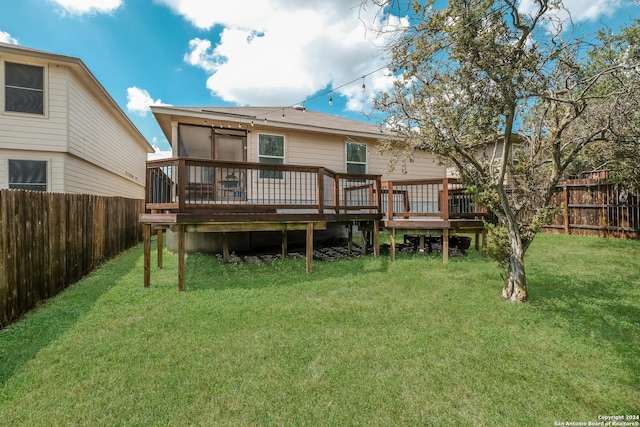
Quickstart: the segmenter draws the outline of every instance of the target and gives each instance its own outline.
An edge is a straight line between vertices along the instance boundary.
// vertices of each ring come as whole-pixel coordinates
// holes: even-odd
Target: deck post
[[[151,247],[150,242],[151,228],[151,224],[143,224],[143,232],[144,270],[144,287],[147,288],[150,286],[150,269]]]
[[[475,235],[475,250],[478,251],[479,251],[480,245],[480,241],[479,243],[480,237],[480,233],[476,232]]]
[[[485,228],[483,228],[482,233],[482,254],[484,257],[486,253],[487,241],[487,229]]]
[[[186,202],[185,197],[186,199],[186,164],[184,159],[180,159],[178,162],[178,189],[177,187],[178,197],[179,210],[181,213],[185,211]]]
[[[418,252],[420,253],[424,253],[425,251],[425,235],[423,234],[419,234],[419,245]]]
[[[324,213],[324,178],[325,170],[323,167],[319,167],[317,173],[317,191],[318,211],[319,215]]]
[[[377,257],[380,255],[379,233],[379,221],[375,220],[374,222],[373,220],[373,238],[374,256]]]
[[[223,262],[225,262],[225,263],[229,261],[229,252],[228,237],[227,233],[223,232],[222,235],[223,256]]]
[[[387,198],[388,203],[387,210],[387,219],[389,220],[393,220],[394,211],[393,206],[393,185],[392,181],[388,181],[387,184],[387,193],[388,200]]]
[[[359,226],[360,229],[361,227],[362,245],[362,255],[366,255],[367,253],[368,240],[367,237],[367,231],[364,229],[362,229],[362,222]]]
[[[395,228],[391,228],[390,231],[390,245],[391,257],[391,261],[394,262],[396,257],[396,249],[395,244],[396,246],[395,237]]]
[[[449,221],[449,181],[446,177],[442,183],[443,188],[442,192],[441,211],[441,219],[445,221]]]
[[[157,265],[159,269],[163,269],[163,234],[164,230],[161,228],[157,228],[156,232],[157,238]]]
[[[352,222],[348,224],[348,250],[350,255],[352,254],[353,244],[353,224]]]
[[[178,230],[178,286],[180,292],[185,290],[184,278],[185,279],[185,225],[179,225]]]
[[[288,256],[288,231],[286,230],[282,230],[282,257],[285,258]]]
[[[443,262],[448,262],[449,256],[449,232],[448,228],[443,228],[442,233],[442,248]]]
[[[313,232],[314,228],[312,222],[307,223],[306,232],[306,263],[307,275],[312,273],[313,249],[313,238],[314,234]]]

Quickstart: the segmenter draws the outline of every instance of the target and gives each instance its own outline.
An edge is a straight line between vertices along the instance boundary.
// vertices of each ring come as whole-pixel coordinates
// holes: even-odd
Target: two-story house
[[[118,196],[140,199],[144,197],[146,156],[154,150],[81,59],[8,44],[0,43],[0,189],[24,189],[42,191]]]

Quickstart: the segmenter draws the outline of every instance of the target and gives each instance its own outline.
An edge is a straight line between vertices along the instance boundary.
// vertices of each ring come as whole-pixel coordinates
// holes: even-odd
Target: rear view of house
[[[438,164],[433,154],[425,151],[417,151],[405,174],[400,170],[389,171],[390,154],[378,152],[378,142],[384,135],[378,126],[367,123],[307,110],[303,106],[287,107],[186,107],[152,106],[152,111],[172,148],[174,156],[250,162],[322,166],[337,172],[379,174],[385,179],[441,178],[446,170]]]
[[[326,213],[317,205],[332,206],[343,203],[351,208],[374,205],[375,190],[369,194],[369,187],[376,179],[441,178],[446,172],[431,153],[417,152],[405,175],[402,171],[388,172],[390,155],[378,151],[378,143],[385,135],[378,126],[322,113],[310,111],[301,106],[287,107],[195,107],[151,106],[152,111],[171,146],[174,159],[184,159],[188,162],[182,175],[185,180],[183,197],[171,189],[180,175],[177,160],[150,162],[149,168],[147,201],[155,201],[147,207],[153,210],[173,209],[171,203],[184,203],[183,209],[204,212],[223,209],[229,212],[246,211],[269,207],[279,214],[293,214]],[[218,252],[222,250],[222,237],[204,233],[187,233],[186,246],[189,251]],[[267,233],[235,233],[229,244],[232,250],[243,250],[273,243],[274,237]],[[346,233],[343,222],[330,220],[322,234],[327,238],[341,237]],[[171,237],[167,243],[173,250],[178,245]],[[320,180],[323,187],[322,200],[318,199]],[[334,174],[355,175],[336,179]],[[336,201],[339,191],[347,191]]]
[[[0,43],[0,189],[25,189],[39,191],[91,194],[142,199],[144,195],[146,155],[154,150],[87,67],[80,59],[8,44]]]

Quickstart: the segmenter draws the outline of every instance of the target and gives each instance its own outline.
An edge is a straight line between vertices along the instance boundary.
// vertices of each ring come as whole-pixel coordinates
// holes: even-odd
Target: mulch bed
[[[319,261],[328,261],[337,260],[343,258],[356,258],[362,256],[362,250],[360,246],[354,244],[350,253],[346,242],[333,242],[331,243],[318,245],[314,248],[313,259]],[[279,246],[271,248],[265,248],[259,251],[232,253],[229,255],[228,262],[233,263],[244,262],[254,264],[259,264],[271,262],[282,257]],[[396,253],[401,254],[407,254],[416,253],[416,245],[411,242],[396,244]],[[304,248],[298,248],[294,247],[288,252],[288,257],[305,257]],[[449,252],[449,256],[465,256],[464,252],[454,247],[450,247]],[[438,243],[432,243],[432,253],[441,253],[443,247]],[[390,245],[383,244],[380,251],[382,256],[390,254]],[[369,254],[373,253],[373,248],[368,248],[367,253]],[[218,259],[222,259],[222,254],[217,254]],[[428,253],[425,249],[424,253]]]

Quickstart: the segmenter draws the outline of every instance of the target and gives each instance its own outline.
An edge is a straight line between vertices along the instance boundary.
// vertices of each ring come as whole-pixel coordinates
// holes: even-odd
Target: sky
[[[0,0],[0,41],[81,59],[161,156],[171,148],[150,111],[150,105],[201,106],[290,106],[303,103],[307,109],[362,121],[375,121],[371,100],[376,93],[389,88],[394,80],[382,48],[389,41],[384,32],[376,31],[386,25],[407,22],[404,17],[394,17],[392,21],[380,22],[374,7],[360,8],[361,0]],[[589,31],[604,27],[616,30],[640,17],[640,3],[629,0],[564,0],[574,22]]]

